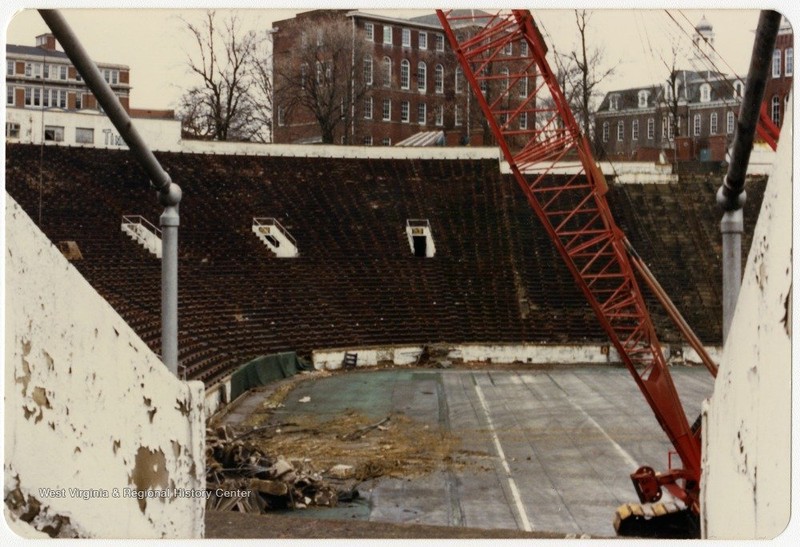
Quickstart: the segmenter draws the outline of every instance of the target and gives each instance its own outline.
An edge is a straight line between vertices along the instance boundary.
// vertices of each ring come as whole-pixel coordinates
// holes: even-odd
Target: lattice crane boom
[[[614,220],[605,197],[608,188],[586,138],[582,134],[556,77],[546,59],[547,48],[530,12],[521,10],[493,14],[436,10],[437,14],[454,52],[513,175],[592,308],[623,362],[634,378],[681,459],[682,467],[656,474],[650,467],[641,467],[631,476],[642,503],[660,500],[662,486],[697,513],[701,463],[699,427],[690,427],[670,374],[628,254],[629,244]],[[577,165],[578,173],[569,175],[556,175],[558,165],[570,160]]]

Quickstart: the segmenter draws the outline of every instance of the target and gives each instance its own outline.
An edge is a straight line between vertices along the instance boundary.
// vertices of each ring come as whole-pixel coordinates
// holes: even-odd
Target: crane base
[[[641,503],[624,504],[617,508],[614,519],[614,527],[617,535],[629,537],[676,539],[696,539],[700,537],[700,528],[699,517],[690,508],[680,507],[673,502]]]

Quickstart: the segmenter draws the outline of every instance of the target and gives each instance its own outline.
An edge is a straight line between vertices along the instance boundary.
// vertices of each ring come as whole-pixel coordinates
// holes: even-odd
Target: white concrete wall
[[[141,500],[126,496],[126,489],[175,493],[174,489],[205,491],[203,384],[199,382],[182,382],[172,376],[156,356],[47,239],[10,196],[6,195],[6,281],[4,494],[19,487],[23,495],[37,498],[47,514],[69,516],[73,526],[88,537],[121,538],[199,538],[204,534],[204,499],[185,496]],[[96,490],[86,494],[69,489]]]
[[[447,348],[449,352],[447,358],[454,361],[535,364],[619,364],[620,360],[616,350],[609,344],[556,345],[552,344],[447,344],[435,344],[436,348]],[[316,370],[341,368],[345,352],[358,353],[358,366],[373,366],[381,362],[391,362],[397,365],[414,365],[423,350],[423,346],[383,346],[379,347],[363,347],[320,349],[313,351],[311,360]],[[699,365],[701,362],[695,351],[688,346],[681,346],[682,358],[678,361]],[[719,348],[707,347],[707,351],[717,363],[720,352]],[[664,347],[665,355],[670,360],[670,347]]]
[[[702,497],[704,537],[737,539],[774,538],[789,524],[791,501],[791,396],[792,374],[791,345],[792,301],[792,116],[790,107],[786,113],[774,173],[768,183],[746,266],[740,293],[712,398],[705,406]]]
[[[100,148],[127,149],[127,146],[121,138],[108,117],[96,111],[87,111],[69,112],[56,109],[48,110],[9,107],[6,111],[6,121],[20,124],[19,139],[8,139],[9,142],[32,143],[37,144],[42,142],[42,115],[45,125],[64,127],[64,141],[52,144],[75,146],[91,146]],[[156,150],[179,150],[181,141],[180,121],[172,120],[141,118],[133,118],[132,122],[150,148]],[[94,142],[93,145],[76,143],[76,128],[89,128],[94,130]]]

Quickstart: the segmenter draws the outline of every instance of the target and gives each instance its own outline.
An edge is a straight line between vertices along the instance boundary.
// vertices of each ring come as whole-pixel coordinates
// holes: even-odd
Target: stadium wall
[[[740,293],[712,398],[704,404],[703,445],[702,524],[704,537],[718,539],[773,539],[783,532],[787,541],[791,505],[792,381],[792,161],[791,106],[789,106],[775,165],[775,172],[768,183],[746,266]]]
[[[31,525],[39,530],[68,516],[71,527],[82,537],[125,538],[197,538],[203,536],[205,498],[191,495],[205,490],[203,383],[178,381],[114,310],[67,261],[11,197],[6,194],[6,281],[4,498],[24,499],[29,508],[33,497],[42,505]],[[6,505],[6,518],[17,533],[36,535],[35,529],[12,517]],[[149,492],[172,497],[139,498]]]

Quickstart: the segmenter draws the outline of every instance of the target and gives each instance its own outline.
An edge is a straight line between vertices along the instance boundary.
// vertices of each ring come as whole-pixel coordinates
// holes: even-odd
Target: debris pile
[[[332,486],[314,469],[309,460],[288,459],[268,455],[247,439],[253,431],[236,436],[229,425],[212,430],[207,430],[206,473],[208,497],[207,509],[212,510],[257,513],[283,509],[302,509],[312,506],[335,506],[338,501],[348,501],[358,496],[357,489],[338,490]]]

